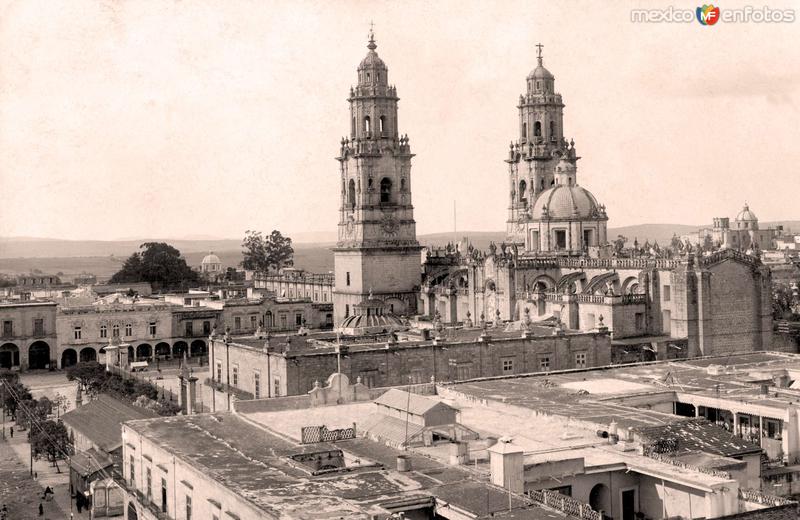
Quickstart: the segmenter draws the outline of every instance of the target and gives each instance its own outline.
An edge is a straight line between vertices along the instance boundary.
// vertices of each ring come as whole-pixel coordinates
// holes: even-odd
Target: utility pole
[[[7,409],[6,411],[5,384],[5,380],[0,380],[0,386],[2,389],[2,438],[5,442],[6,437],[5,430],[5,420]]]

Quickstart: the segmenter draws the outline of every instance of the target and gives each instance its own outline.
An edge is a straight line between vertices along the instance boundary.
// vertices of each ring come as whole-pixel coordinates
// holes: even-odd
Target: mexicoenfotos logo
[[[796,13],[794,9],[778,9],[767,6],[746,6],[738,8],[727,8],[723,10],[711,4],[705,4],[695,9],[667,6],[661,8],[635,9],[630,10],[632,23],[692,23],[696,20],[703,26],[716,25],[719,21],[723,24],[754,23],[794,23],[796,19]]]
[[[697,7],[696,12],[696,16],[699,23],[704,26],[709,25],[714,25],[719,21],[720,17],[720,8],[712,5],[705,5],[705,4],[701,7]]]

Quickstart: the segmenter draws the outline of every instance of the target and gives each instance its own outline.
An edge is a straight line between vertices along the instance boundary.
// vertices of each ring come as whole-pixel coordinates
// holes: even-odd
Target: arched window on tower
[[[351,132],[351,137],[354,138],[356,133],[356,118],[354,115],[352,119]]]
[[[364,130],[367,136],[369,136],[371,129],[370,120],[370,116],[365,116],[364,119]]]
[[[405,191],[406,189],[406,182],[405,178],[402,178],[401,181],[400,185],[400,189],[401,191]]]
[[[348,207],[349,205],[352,210],[355,206],[356,202],[356,194],[355,181],[351,178],[348,184],[348,192],[347,201]]]
[[[391,203],[391,194],[392,182],[390,178],[384,177],[380,183],[380,203]]]
[[[379,121],[379,132],[381,136],[385,136],[385,116],[380,116]]]
[[[549,131],[550,129],[549,136],[551,141],[555,141],[556,139],[556,134],[555,123],[554,121],[550,121],[549,126]]]
[[[522,133],[521,137],[523,140],[527,140],[527,122],[523,122],[522,129]]]
[[[371,176],[369,179],[368,177],[368,189],[372,189],[373,187],[373,180]]]
[[[537,137],[541,137],[542,133],[542,126],[540,121],[536,121],[534,125],[534,136]]]
[[[520,203],[525,204],[527,203],[527,192],[526,194],[527,185],[525,180],[521,180],[519,184],[519,199]]]

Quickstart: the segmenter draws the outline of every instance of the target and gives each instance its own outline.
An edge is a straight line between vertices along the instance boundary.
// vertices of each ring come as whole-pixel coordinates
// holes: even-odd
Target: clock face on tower
[[[385,236],[394,236],[398,233],[399,229],[399,224],[395,218],[388,216],[382,220],[381,224],[381,228]]]

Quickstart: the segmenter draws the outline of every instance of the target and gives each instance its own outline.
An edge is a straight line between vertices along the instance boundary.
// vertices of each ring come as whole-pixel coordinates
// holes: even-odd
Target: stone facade
[[[669,349],[683,351],[681,355],[707,355],[769,348],[772,330],[770,272],[758,259],[758,254],[745,254],[733,246],[705,256],[687,255],[675,258],[652,254],[623,259],[606,240],[606,209],[586,190],[577,185],[576,148],[564,139],[561,96],[555,92],[553,75],[543,67],[540,54],[538,67],[527,77],[527,93],[520,97],[520,141],[512,144],[507,161],[511,185],[508,227],[509,245],[493,246],[485,253],[466,245],[428,252],[418,306],[421,314],[452,324],[473,321],[520,321],[527,315],[535,322],[558,322],[569,330],[592,331],[603,325],[611,330],[614,342],[626,346],[641,343],[642,360],[673,357]],[[737,233],[759,238],[757,219],[746,207],[736,220]]]
[[[337,325],[351,314],[353,306],[366,299],[369,294],[384,301],[393,313],[410,315],[416,312],[416,291],[420,283],[419,246],[417,241],[411,196],[411,153],[408,136],[399,134],[396,88],[388,83],[388,68],[377,54],[374,38],[370,35],[367,55],[358,67],[358,83],[349,96],[351,127],[349,138],[342,138],[339,157],[341,189],[337,246],[334,250],[335,260],[334,319]]]
[[[20,369],[33,368],[48,368],[55,358],[57,346],[56,304],[51,302],[19,302],[15,303],[0,303],[0,367]]]
[[[503,333],[493,338],[491,329],[486,338],[353,344],[340,359],[331,338],[319,342],[298,337],[272,337],[269,342],[232,338],[227,346],[221,337],[213,340],[208,377],[254,396],[258,394],[260,398],[305,394],[337,372],[340,361],[342,372],[353,382],[361,382],[369,387],[383,387],[425,383],[432,381],[456,381],[468,379],[601,366],[611,364],[611,342],[607,333],[594,333],[521,337],[521,333],[511,335]],[[256,393],[256,380],[261,387]]]

